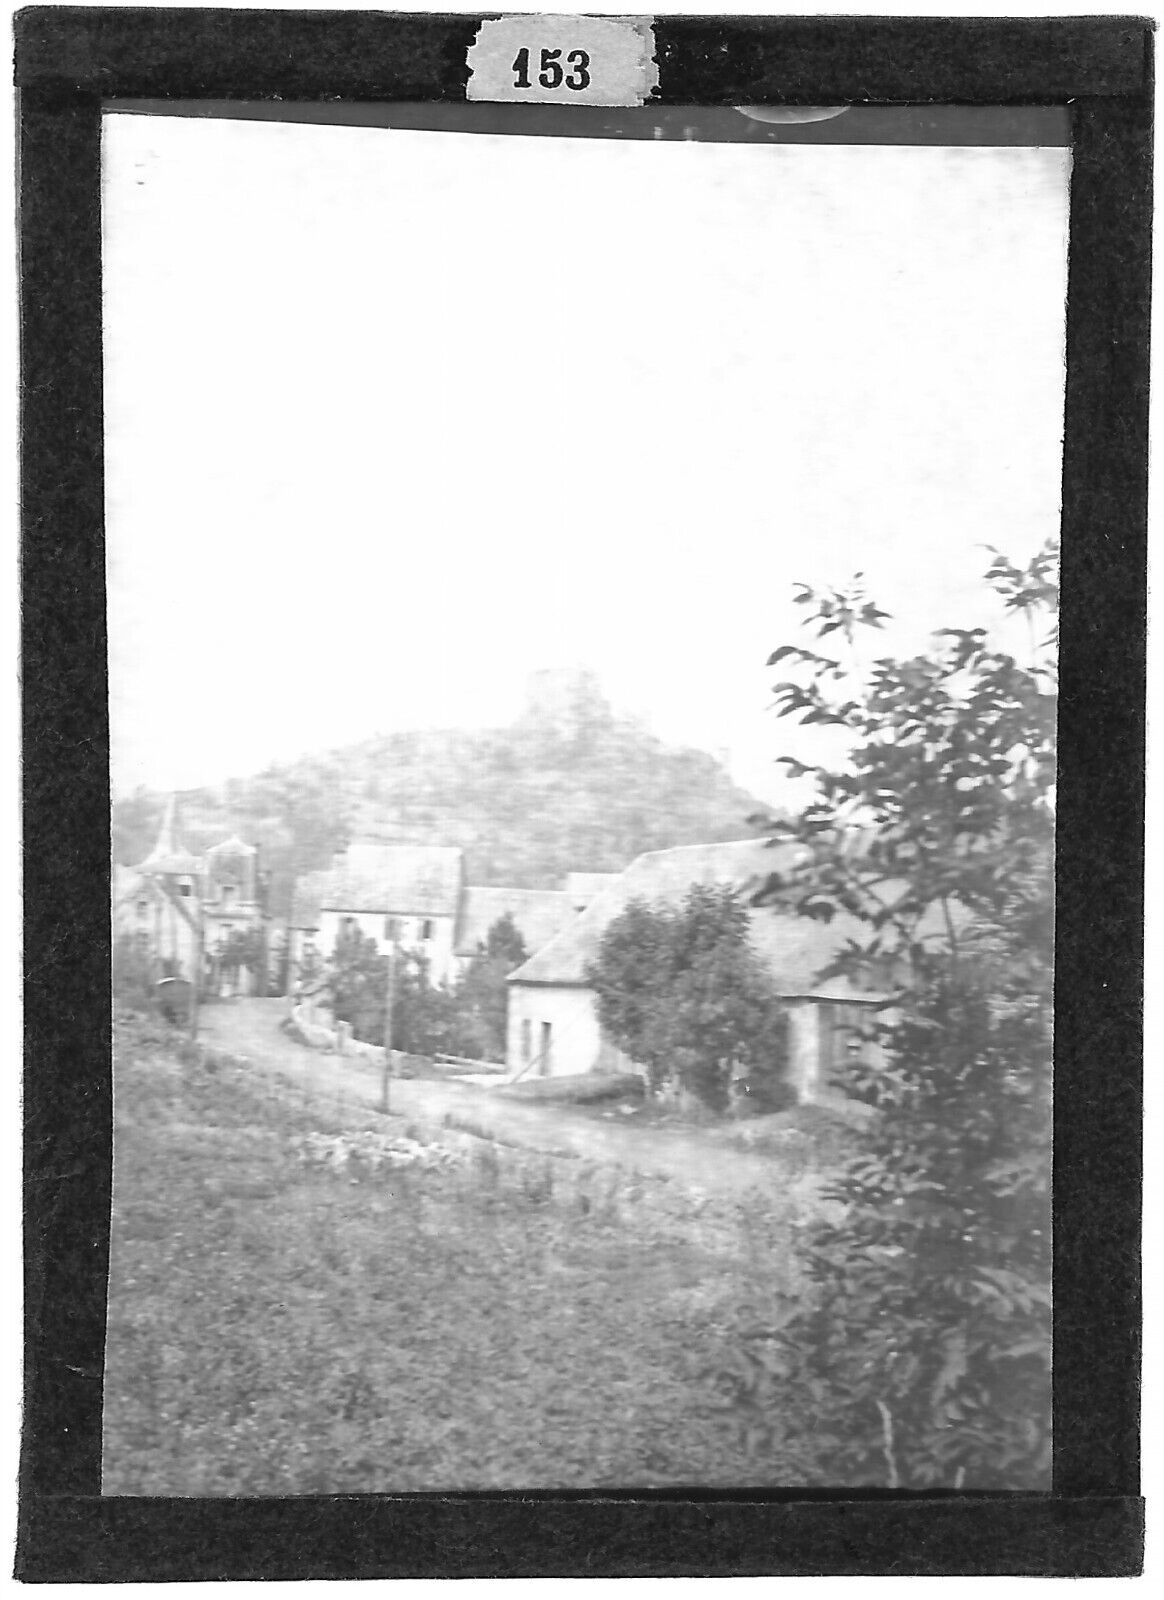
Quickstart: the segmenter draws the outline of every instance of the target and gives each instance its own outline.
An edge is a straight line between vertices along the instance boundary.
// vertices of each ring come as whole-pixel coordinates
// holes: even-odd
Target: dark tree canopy
[[[740,896],[730,888],[694,885],[680,906],[633,901],[608,927],[587,978],[597,996],[599,1020],[604,1032],[628,1057],[646,1067],[652,1088],[674,1083],[716,1110],[726,1106],[732,1072],[753,1070],[778,1079],[784,1063],[784,1014],[770,981],[748,942],[749,913]]]
[[[489,928],[483,947],[470,961],[455,990],[460,1036],[460,1053],[484,1060],[505,1061],[508,994],[507,977],[527,959],[528,951],[511,914],[507,912]]]
[[[412,1055],[457,1055],[500,1062],[504,1060],[508,973],[526,959],[525,946],[509,914],[488,929],[484,949],[473,958],[458,983],[434,983],[429,962],[419,952],[399,951],[393,987],[392,1047]],[[384,1043],[389,981],[389,957],[379,953],[376,941],[355,928],[342,930],[327,968],[329,989],[337,1019],[351,1022],[356,1037],[375,1044]]]

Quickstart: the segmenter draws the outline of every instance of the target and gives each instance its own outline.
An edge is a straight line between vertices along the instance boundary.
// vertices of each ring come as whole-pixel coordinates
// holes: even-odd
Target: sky
[[[858,569],[890,622],[883,652],[919,649],[936,626],[991,625],[1001,613],[982,583],[990,544],[1021,561],[1059,528],[1069,153],[1061,149],[899,148],[566,139],[108,115],[103,136],[107,513],[113,790],[194,787],[395,728],[502,725],[518,713],[531,669],[576,664],[596,670],[615,707],[640,715],[664,738],[727,754],[734,777],[770,804],[786,796],[778,754],[813,755],[812,735],[774,717],[767,655],[797,637],[793,584],[842,584]]]

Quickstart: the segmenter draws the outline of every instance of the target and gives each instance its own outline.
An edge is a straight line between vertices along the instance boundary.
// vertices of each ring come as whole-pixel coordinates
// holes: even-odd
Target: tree
[[[262,973],[266,957],[265,941],[261,930],[257,927],[233,930],[213,954],[218,971],[234,980],[242,969],[254,975]]]
[[[111,949],[112,990],[115,1001],[131,1009],[145,1009],[152,1006],[156,998],[154,964],[147,942],[141,934],[121,932],[114,936]]]
[[[652,1089],[675,1083],[716,1111],[725,1108],[733,1071],[751,1069],[776,1076],[784,1062],[784,1013],[767,976],[748,942],[749,913],[741,897],[730,888],[694,885],[680,906],[633,901],[607,928],[586,979],[597,995],[599,1021],[604,1031],[625,1054],[646,1067]]]
[[[779,714],[848,730],[850,758],[828,769],[789,760],[793,773],[812,778],[816,796],[800,817],[775,833],[802,846],[800,866],[768,883],[763,894],[814,917],[849,911],[865,928],[829,969],[895,983],[897,1005],[880,1026],[888,1060],[880,1069],[849,1063],[847,1091],[877,1112],[860,1152],[841,1165],[827,1193],[844,1206],[843,1218],[814,1227],[803,1251],[815,1293],[769,1348],[788,1400],[770,1432],[772,1448],[812,1462],[817,1481],[911,1487],[1039,1488],[1050,1481],[1050,1156],[1055,693],[1054,632],[1035,633],[1055,604],[1056,547],[1048,545],[1025,570],[995,554],[986,581],[1030,624],[1030,664],[990,646],[984,629],[943,629],[930,653],[904,660],[880,658],[864,676],[838,659],[786,644],[769,658],[801,669],[775,690]],[[819,638],[838,634],[850,650],[859,628],[879,627],[884,617],[857,586],[823,594],[800,586],[807,624]]]
[[[375,1044],[382,1044],[388,980],[388,958],[380,955],[376,939],[363,934],[356,926],[341,926],[333,952],[327,964],[327,986],[336,1020],[350,1023],[356,1037]]]
[[[432,1056],[439,1054],[461,1055],[464,1041],[456,996],[447,984],[433,984],[428,959],[419,953],[407,952],[400,955],[397,971],[393,1034],[394,1047],[412,1054]]]
[[[455,991],[460,1040],[458,1053],[485,1060],[503,1061],[505,1057],[508,994],[507,977],[528,958],[526,946],[511,914],[507,912],[489,928],[483,945],[471,959]]]
[[[416,1055],[458,1054],[461,1040],[460,1019],[454,995],[447,986],[432,984],[428,959],[411,951],[397,952],[394,991],[392,1048]],[[329,990],[336,1019],[349,1022],[356,1037],[373,1044],[384,1045],[390,957],[380,954],[376,940],[353,927],[341,929],[327,969]]]

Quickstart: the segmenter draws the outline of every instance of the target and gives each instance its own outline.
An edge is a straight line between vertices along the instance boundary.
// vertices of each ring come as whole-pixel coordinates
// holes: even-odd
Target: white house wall
[[[156,959],[173,962],[177,970],[175,974],[191,980],[195,972],[198,944],[197,934],[171,901],[153,889],[126,898],[114,912],[113,924],[116,934],[139,936]],[[137,907],[144,900],[146,910],[139,913]]]
[[[508,986],[507,1065],[511,1074],[529,1067],[530,1075],[563,1076],[589,1072],[642,1071],[601,1035],[594,992],[584,986],[512,983]],[[878,1008],[867,1005],[848,1005],[803,999],[788,1001],[789,1079],[801,1103],[826,1103],[840,1092],[830,1079],[829,1062],[843,1046],[850,1026],[862,1027],[874,1021]],[[872,1063],[884,1059],[879,1044],[866,1040],[861,1047],[862,1056]],[[550,1027],[550,1059],[545,1066],[535,1060],[541,1050],[544,1023]]]
[[[812,1103],[818,1099],[821,1091],[821,1023],[820,1008],[809,1000],[790,1002],[787,1009],[788,1025],[789,1078],[800,1103]]]
[[[508,990],[507,1065],[512,1073],[529,1065],[524,1041],[528,1038],[530,1055],[539,1056],[545,1023],[550,1027],[550,1051],[548,1063],[531,1066],[530,1075],[565,1076],[595,1071],[608,1072],[638,1070],[600,1033],[594,992],[582,986],[510,983]]]
[[[401,950],[427,956],[429,963],[430,980],[435,984],[451,982],[456,974],[455,943],[455,919],[450,916],[420,917],[388,913],[323,910],[321,914],[319,931],[313,938],[317,951],[327,959],[334,953],[342,925],[349,921],[355,924],[363,935],[375,941],[378,952],[387,955],[394,941],[385,933],[387,919],[391,916],[395,923],[397,944]],[[431,937],[426,940],[423,935],[425,921],[430,925]]]

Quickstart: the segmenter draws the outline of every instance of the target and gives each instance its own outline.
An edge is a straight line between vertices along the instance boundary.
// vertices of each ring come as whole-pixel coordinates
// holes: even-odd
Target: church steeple
[[[167,800],[157,840],[152,851],[140,865],[138,870],[147,873],[169,875],[173,874],[190,875],[198,873],[200,866],[198,859],[180,847],[177,832],[177,803],[175,794],[170,794]]]
[[[167,798],[157,841],[147,861],[172,857],[176,852],[176,795],[172,793]]]

